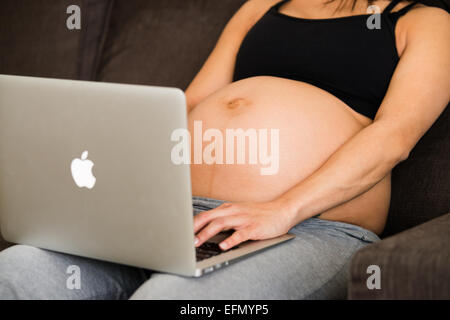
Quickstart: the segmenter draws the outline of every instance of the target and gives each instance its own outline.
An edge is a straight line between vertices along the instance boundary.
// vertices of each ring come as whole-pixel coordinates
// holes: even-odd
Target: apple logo
[[[84,151],[81,156],[81,160],[77,158],[72,161],[71,166],[71,170],[72,176],[76,184],[80,188],[85,188],[92,189],[96,183],[96,179],[92,172],[92,169],[94,165],[93,161],[88,160],[88,151]]]

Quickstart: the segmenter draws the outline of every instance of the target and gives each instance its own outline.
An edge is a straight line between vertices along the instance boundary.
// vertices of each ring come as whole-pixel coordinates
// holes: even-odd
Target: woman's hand
[[[195,244],[197,247],[201,245],[210,238],[223,231],[232,229],[236,231],[229,237],[220,243],[221,250],[226,250],[231,248],[242,242],[249,240],[262,240],[272,238],[286,234],[290,229],[294,220],[294,214],[282,200],[260,203],[249,202],[241,203],[226,203],[212,210],[202,212],[194,217],[194,231],[196,234],[196,240]]]

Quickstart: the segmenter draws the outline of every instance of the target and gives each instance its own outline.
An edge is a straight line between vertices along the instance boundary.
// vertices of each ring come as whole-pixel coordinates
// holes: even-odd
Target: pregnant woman
[[[226,136],[226,129],[256,129],[279,130],[279,144],[277,149],[278,169],[274,174],[261,175],[261,164],[194,163],[191,167],[195,218],[196,246],[200,245],[221,231],[232,230],[231,235],[221,243],[221,249],[227,250],[246,240],[268,239],[290,232],[296,235],[294,239],[264,251],[221,270],[197,279],[157,273],[17,245],[0,254],[0,298],[122,298],[151,299],[345,299],[348,262],[358,249],[377,240],[385,225],[390,199],[390,171],[400,162],[407,159],[409,152],[442,112],[450,99],[450,18],[446,11],[411,2],[389,1],[251,0],[246,2],[228,23],[211,55],[186,91],[191,134],[195,134],[195,124],[201,122],[203,130],[214,129]],[[70,292],[64,288],[66,274],[57,271],[59,265],[79,265],[84,271],[84,288]],[[367,14],[368,4],[380,9],[381,15]],[[32,291],[26,281],[39,282],[37,291]]]

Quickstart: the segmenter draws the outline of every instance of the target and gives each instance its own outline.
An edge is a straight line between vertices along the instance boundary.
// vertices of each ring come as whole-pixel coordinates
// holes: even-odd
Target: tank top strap
[[[395,6],[401,2],[401,0],[392,0],[387,6],[384,10],[383,13],[387,13],[391,12],[391,11]]]
[[[290,1],[291,0],[284,0],[280,1],[276,3],[271,7],[270,7],[269,11],[278,11],[281,6]]]
[[[398,11],[392,12],[392,8],[393,9],[403,0],[394,0],[389,3],[389,4],[385,9],[383,12],[384,13],[395,13],[401,15],[405,14],[407,12],[413,7],[417,4],[421,2],[420,0],[413,1],[409,4]]]
[[[421,2],[422,1],[417,0],[415,1],[414,1],[408,5],[398,11],[396,11],[397,14],[402,15],[406,13],[411,9],[417,4]]]

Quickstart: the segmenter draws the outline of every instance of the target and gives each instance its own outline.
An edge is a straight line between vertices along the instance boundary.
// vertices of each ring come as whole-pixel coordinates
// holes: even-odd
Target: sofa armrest
[[[450,213],[442,216],[368,246],[358,251],[351,260],[349,282],[349,299],[355,300],[360,299],[450,299]],[[377,270],[367,268],[372,265],[379,267],[380,283],[379,289],[370,284],[368,289],[368,282],[373,285]]]

